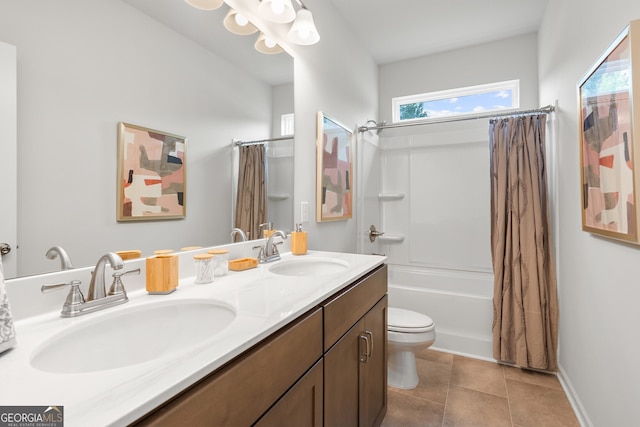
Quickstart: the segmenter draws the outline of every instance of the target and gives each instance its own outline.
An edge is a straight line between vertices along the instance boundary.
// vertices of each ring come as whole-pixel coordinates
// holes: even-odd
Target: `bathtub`
[[[448,270],[389,264],[388,277],[389,306],[407,309],[425,314],[432,318],[436,325],[436,340],[431,348],[456,354],[492,361],[492,334],[491,330],[493,318],[493,273]]]

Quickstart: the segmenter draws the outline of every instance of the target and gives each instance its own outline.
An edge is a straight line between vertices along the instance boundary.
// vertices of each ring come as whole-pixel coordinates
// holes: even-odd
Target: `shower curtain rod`
[[[431,124],[451,122],[471,120],[476,120],[489,118],[493,118],[531,114],[539,113],[548,114],[555,111],[555,106],[551,105],[549,105],[537,109],[525,110],[514,110],[509,112],[459,117],[448,117],[426,121],[405,123],[392,124],[388,125],[384,124],[376,126],[361,126],[357,129],[360,133],[370,130],[380,130],[390,128],[397,128]]]
[[[288,137],[279,137],[256,140],[249,141],[233,140],[232,141],[233,145],[236,146],[245,146],[250,145],[263,144],[266,142],[280,141],[285,140],[289,140],[294,139],[293,135]]]

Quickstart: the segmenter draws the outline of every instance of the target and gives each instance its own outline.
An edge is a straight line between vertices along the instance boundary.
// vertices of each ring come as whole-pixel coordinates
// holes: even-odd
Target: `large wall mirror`
[[[145,257],[155,250],[230,243],[233,206],[233,140],[255,140],[280,136],[280,115],[293,112],[293,59],[285,54],[263,55],[252,48],[258,35],[242,36],[229,33],[222,24],[228,9],[226,5],[216,11],[200,11],[179,0],[97,0],[92,2],[35,0],[27,2],[8,2],[0,15],[0,41],[16,47],[17,67],[17,194],[16,219],[17,240],[10,255],[2,258],[8,278],[60,270],[60,260],[50,260],[44,255],[51,246],[63,246],[75,267],[94,265],[101,255],[110,251],[139,249]],[[128,223],[116,222],[117,125],[120,121],[187,137],[187,194],[185,219]],[[270,168],[292,167],[294,158],[279,150]],[[289,226],[290,219],[277,219],[282,204],[271,210],[270,221]],[[284,207],[284,215],[292,215],[292,207]],[[277,176],[287,176],[287,171],[278,171]]]

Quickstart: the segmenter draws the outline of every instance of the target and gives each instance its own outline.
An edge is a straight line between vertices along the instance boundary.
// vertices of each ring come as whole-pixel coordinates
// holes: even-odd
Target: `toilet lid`
[[[388,330],[390,331],[416,333],[421,332],[425,332],[433,329],[434,323],[430,317],[417,312],[393,307],[388,307]]]

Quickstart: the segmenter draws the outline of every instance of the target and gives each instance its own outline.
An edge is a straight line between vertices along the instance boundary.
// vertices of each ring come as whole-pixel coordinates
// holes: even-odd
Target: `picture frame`
[[[353,152],[353,131],[348,128],[326,113],[319,111],[317,115],[317,155],[316,222],[344,220],[352,218],[354,197]]]
[[[118,122],[117,204],[117,221],[141,221],[182,219],[186,217],[186,137],[122,122]]]
[[[640,133],[637,127],[640,123],[640,103],[637,92],[632,89],[640,86],[640,19],[630,23],[605,51],[578,83],[580,155],[582,230],[592,234],[640,245],[638,230],[640,219],[638,192],[640,188],[640,150],[637,146]]]

